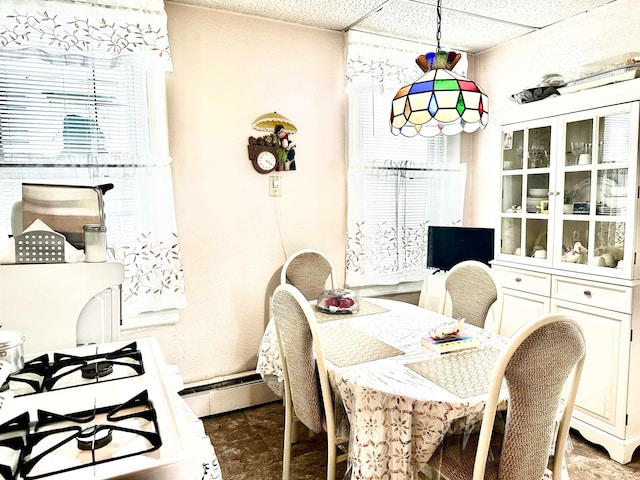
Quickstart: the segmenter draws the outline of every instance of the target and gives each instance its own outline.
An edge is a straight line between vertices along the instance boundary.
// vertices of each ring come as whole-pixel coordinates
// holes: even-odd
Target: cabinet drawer
[[[508,288],[539,295],[550,297],[551,287],[551,275],[543,273],[529,271],[502,267],[492,267],[503,288]]]
[[[554,276],[553,281],[553,297],[559,299],[625,313],[632,313],[632,288],[623,286],[574,279]]]

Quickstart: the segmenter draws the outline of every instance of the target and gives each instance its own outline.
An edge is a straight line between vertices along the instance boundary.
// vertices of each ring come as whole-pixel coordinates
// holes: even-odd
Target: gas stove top
[[[137,342],[133,342],[119,348],[115,348],[109,344],[101,346],[90,346],[87,353],[73,352],[57,352],[41,354],[25,362],[24,367],[17,373],[10,375],[0,391],[10,390],[14,396],[19,396],[87,385],[126,378],[144,374],[144,365],[141,352],[138,348]]]
[[[92,345],[54,352],[45,352],[26,359],[25,366],[21,371],[9,377],[1,394],[3,403],[0,409],[0,478],[15,480],[47,479],[58,480],[117,479],[202,479],[202,461],[198,454],[198,440],[187,427],[194,419],[173,386],[157,342],[153,337],[132,342]]]

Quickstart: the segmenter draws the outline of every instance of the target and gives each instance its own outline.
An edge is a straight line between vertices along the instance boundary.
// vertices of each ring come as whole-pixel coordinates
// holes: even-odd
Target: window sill
[[[172,309],[156,312],[143,313],[134,317],[123,319],[123,323],[120,328],[121,333],[122,332],[143,328],[164,326],[168,326],[177,324],[179,320],[179,314],[177,309]]]

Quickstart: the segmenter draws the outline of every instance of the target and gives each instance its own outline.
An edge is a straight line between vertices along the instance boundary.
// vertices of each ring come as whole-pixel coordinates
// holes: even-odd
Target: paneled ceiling
[[[355,30],[435,45],[437,25],[436,14],[436,0],[172,0],[173,2],[250,15],[318,28],[339,31]],[[441,49],[478,53],[500,44],[554,24],[617,0],[442,0]]]

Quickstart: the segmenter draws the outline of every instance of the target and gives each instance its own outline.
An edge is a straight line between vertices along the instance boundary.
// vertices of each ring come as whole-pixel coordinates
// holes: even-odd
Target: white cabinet
[[[626,433],[628,362],[624,360],[629,358],[630,339],[627,335],[629,331],[630,315],[585,306],[578,303],[557,300],[552,302],[552,311],[565,314],[579,319],[586,339],[589,354],[585,359],[584,374],[576,400],[574,417],[589,425],[595,425],[602,431],[623,439]],[[631,460],[631,455],[625,460],[623,451],[617,453],[616,460],[627,462]]]
[[[621,463],[629,463],[634,451],[640,444],[640,341],[633,341],[633,331],[640,332],[640,282],[627,282],[629,285],[598,281],[594,278],[579,278],[555,274],[551,270],[542,272],[529,265],[524,268],[495,263],[493,267],[503,286],[504,294],[504,308],[500,334],[511,336],[522,324],[541,314],[553,312],[562,313],[577,319],[583,329],[587,345],[587,352],[573,416],[572,427],[578,430],[587,439],[604,447],[613,459]]]
[[[551,276],[547,274],[533,271],[528,271],[504,267],[494,266],[494,270],[503,288],[504,297],[503,316],[500,333],[510,337],[520,326],[538,316],[550,312],[550,298]]]
[[[504,288],[505,302],[501,333],[510,335],[526,321],[543,313],[558,312],[576,318],[582,326],[587,342],[587,355],[575,407],[572,424],[585,438],[606,448],[612,459],[627,464],[640,442],[640,271],[636,258],[640,243],[638,160],[640,105],[640,79],[515,107],[497,116],[502,126],[500,175],[502,188],[498,206],[494,268]]]
[[[505,289],[504,296],[503,318],[509,318],[509,321],[501,325],[500,333],[507,336],[511,336],[517,329],[527,322],[541,315],[549,312],[550,308],[550,301],[549,297],[545,297],[515,290],[509,291]]]
[[[633,278],[633,233],[638,137],[639,101],[503,126],[500,214],[500,227],[497,232],[496,258],[512,262],[550,267],[568,271],[585,272],[621,278]]]

